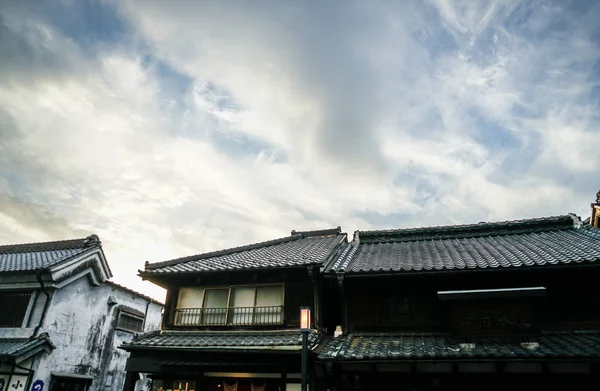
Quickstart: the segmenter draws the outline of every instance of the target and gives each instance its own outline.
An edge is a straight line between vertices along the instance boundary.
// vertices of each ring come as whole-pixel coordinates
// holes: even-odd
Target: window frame
[[[117,317],[117,320],[115,328],[122,331],[134,333],[143,333],[144,331],[145,316],[141,316],[138,314],[132,312],[125,309],[119,309],[119,313]],[[140,330],[133,330],[129,328],[124,327],[120,324],[122,315],[123,316],[131,318],[142,321]]]
[[[242,284],[219,285],[211,286],[182,286],[178,288],[177,302],[175,308],[175,312],[182,309],[205,309],[204,305],[206,298],[206,291],[209,290],[228,289],[228,295],[227,306],[223,308],[226,314],[224,323],[216,325],[210,324],[206,324],[206,326],[236,326],[236,324],[231,323],[230,316],[231,310],[235,308],[246,308],[244,307],[237,307],[231,306],[232,294],[233,289],[238,288],[254,288],[254,304],[251,308],[260,308],[265,306],[258,306],[256,305],[258,293],[258,288],[268,286],[277,286],[281,287],[281,307],[282,312],[281,317],[281,324],[285,324],[285,295],[286,291],[285,287],[285,283],[281,282],[275,283]],[[202,289],[201,302],[199,307],[180,307],[183,289]],[[261,326],[261,323],[255,323],[253,319],[250,326]],[[173,323],[178,326],[176,316]],[[186,325],[178,325],[181,326],[186,327]]]
[[[7,326],[0,325],[0,328],[14,328],[12,329],[21,328],[26,328],[28,324],[32,314],[35,301],[37,297],[37,290],[29,290],[7,289],[0,289],[0,294],[24,294],[24,295],[28,294],[29,296],[26,308],[20,325],[16,326],[12,326],[6,325]]]

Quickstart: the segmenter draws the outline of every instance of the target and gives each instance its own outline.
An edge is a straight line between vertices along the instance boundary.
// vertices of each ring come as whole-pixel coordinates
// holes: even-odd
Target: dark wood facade
[[[342,306],[346,315],[343,321],[343,328],[349,332],[358,331],[386,332],[391,331],[443,331],[467,335],[474,334],[530,333],[534,335],[543,330],[600,330],[600,292],[597,288],[597,283],[600,279],[600,267],[590,266],[521,270],[498,271],[494,270],[420,274],[407,273],[403,275],[351,277],[345,278],[342,283],[345,301],[334,304]],[[530,295],[526,292],[518,292],[498,298],[491,294],[454,300],[441,300],[437,292],[521,288],[542,287],[546,290],[543,294]],[[505,318],[505,327],[487,327],[487,331],[468,326],[472,317],[483,318]]]
[[[580,333],[600,331],[600,291],[596,288],[600,277],[600,267],[576,265],[571,267],[548,267],[523,269],[463,271],[436,273],[419,273],[385,274],[339,278],[332,275],[331,280],[337,283],[337,291],[332,291],[333,307],[338,306],[342,309],[340,318],[344,333],[362,333],[379,335],[418,334],[445,335],[446,340],[460,346],[478,345],[483,340],[504,339],[535,348],[545,333]],[[447,358],[439,357],[400,360],[391,358],[375,360],[360,359],[344,362],[319,361],[322,382],[337,390],[358,390],[381,389],[408,390],[478,389],[503,390],[517,386],[569,390],[579,387],[590,389],[600,386],[600,362],[593,358],[531,359],[505,352],[492,359]],[[451,291],[467,292],[447,300],[440,293]],[[522,291],[518,290],[505,292],[506,288],[542,288]]]

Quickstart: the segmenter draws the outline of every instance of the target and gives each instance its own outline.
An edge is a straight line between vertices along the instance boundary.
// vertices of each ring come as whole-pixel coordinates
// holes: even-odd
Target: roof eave
[[[315,262],[313,263],[308,263],[300,265],[278,266],[254,268],[229,269],[205,271],[183,271],[161,272],[150,272],[138,270],[138,276],[149,281],[157,283],[148,277],[171,277],[184,275],[188,276],[201,275],[208,275],[220,273],[231,273],[254,272],[276,271],[287,270],[301,270],[316,266],[322,266],[324,262]]]
[[[423,270],[416,271],[414,270],[364,271],[359,272],[345,271],[339,271],[336,273],[326,273],[325,276],[329,278],[335,277],[338,273],[342,273],[345,278],[372,277],[408,276],[465,273],[493,272],[496,271],[508,272],[519,271],[527,271],[555,269],[563,269],[587,267],[600,267],[600,260],[589,260],[587,261],[566,263],[562,264],[549,264],[543,265],[498,267],[463,269]]]
[[[129,352],[138,351],[183,351],[188,352],[192,351],[203,352],[231,352],[254,353],[271,353],[275,352],[282,353],[295,353],[302,350],[302,345],[282,345],[260,346],[241,346],[235,347],[229,346],[225,347],[211,346],[207,347],[195,346],[148,346],[122,345],[118,348]]]
[[[481,358],[477,356],[470,356],[451,358],[441,356],[437,357],[423,358],[416,358],[394,357],[379,359],[371,359],[369,358],[357,359],[322,357],[319,358],[320,361],[334,362],[338,364],[388,364],[392,363],[396,364],[409,363],[450,363],[454,362],[469,363],[484,363],[507,362],[544,362],[587,361],[600,362],[600,356],[593,357],[564,355],[565,356],[547,357],[501,357]]]

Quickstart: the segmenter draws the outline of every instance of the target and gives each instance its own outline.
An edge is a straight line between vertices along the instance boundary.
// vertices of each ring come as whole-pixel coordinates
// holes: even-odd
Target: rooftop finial
[[[99,238],[97,235],[93,234],[87,237],[86,237],[83,243],[84,247],[87,247],[100,246],[101,243]]]
[[[596,201],[590,205],[591,207],[591,216],[589,220],[590,225],[591,225],[597,228],[600,228],[600,189],[596,194]]]

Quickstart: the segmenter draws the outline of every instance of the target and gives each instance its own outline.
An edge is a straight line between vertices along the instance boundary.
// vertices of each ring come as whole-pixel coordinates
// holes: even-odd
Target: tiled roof
[[[483,223],[468,225],[379,231],[357,231],[355,239],[326,270],[347,273],[404,272],[523,267],[600,261],[600,230],[583,224],[576,215],[561,216],[493,223]]]
[[[12,272],[31,271],[49,268],[61,262],[101,246],[99,238],[95,235],[91,235],[86,238],[60,241],[22,244],[4,245],[0,246],[0,272]]]
[[[104,282],[117,289],[119,289],[137,296],[149,301],[150,301],[158,305],[164,306],[164,303],[161,302],[141,293],[134,290],[125,286],[118,284],[112,281],[107,281]]]
[[[50,340],[48,333],[43,333],[33,339],[19,338],[0,338],[0,359],[9,358],[15,358],[34,350],[44,345],[50,350],[53,350],[55,347]]]
[[[302,342],[301,332],[297,330],[278,330],[276,331],[228,331],[224,332],[210,331],[201,332],[171,331],[156,332],[139,335],[129,343],[122,346],[125,350],[149,349],[147,348],[162,349],[260,349],[286,348],[293,349],[300,347]],[[312,348],[319,342],[321,335],[314,330],[309,336],[309,344]]]
[[[592,333],[549,334],[527,341],[523,339],[519,340],[514,337],[495,337],[472,339],[466,341],[439,334],[402,334],[374,333],[354,334],[350,333],[334,339],[327,344],[319,356],[320,359],[332,359],[344,361],[351,360],[440,360],[518,358],[544,359],[559,358],[563,359],[576,358],[600,358],[600,334]]]
[[[206,272],[247,269],[255,269],[323,264],[329,260],[333,252],[339,244],[346,240],[346,234],[341,233],[341,228],[318,231],[306,231],[302,232],[292,231],[291,236],[264,242],[181,258],[163,262],[153,263],[147,263],[144,271],[140,271],[141,276],[161,273]]]

